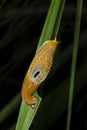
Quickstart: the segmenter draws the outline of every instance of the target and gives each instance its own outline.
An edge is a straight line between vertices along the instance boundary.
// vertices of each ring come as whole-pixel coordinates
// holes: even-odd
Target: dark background
[[[24,1],[22,0],[17,0],[19,1],[14,0],[4,1],[4,0],[0,2],[0,110],[3,110],[6,105],[11,101],[16,94],[20,93],[23,80],[31,61],[34,56],[44,23],[49,7],[51,0],[39,0],[35,1],[29,0]],[[58,117],[48,115],[48,117],[45,116],[48,112],[52,106],[56,101],[57,97],[52,97],[52,101],[48,107],[48,105],[45,100],[54,90],[64,82],[67,78],[70,79],[71,61],[73,46],[74,30],[75,26],[76,6],[76,0],[70,0],[72,1],[67,0],[65,6],[60,28],[60,36],[61,43],[58,47],[55,55],[54,62],[52,69],[46,80],[41,86],[38,90],[39,94],[42,96],[43,100],[31,127],[32,130],[39,130],[46,129],[44,130],[58,129],[65,130],[66,126],[67,111],[67,107],[64,107],[64,110],[60,113]],[[84,0],[83,5],[82,13],[82,17],[80,33],[80,41],[78,50],[77,65],[78,76],[80,76],[76,85],[77,88],[81,87],[78,93],[76,93],[74,98],[72,110],[71,130],[86,130],[87,128],[87,72],[87,66],[86,68],[87,60],[87,1]],[[10,115],[3,120],[0,124],[0,130],[8,130],[12,125],[16,124],[17,119],[21,101],[21,95],[17,104],[17,105]],[[55,72],[53,68],[58,65]],[[55,113],[55,109],[53,109],[53,112]],[[45,106],[42,108],[43,104]],[[49,118],[54,118],[53,120]],[[82,68],[82,71],[79,69]],[[62,102],[62,106],[64,105]],[[68,83],[69,86],[69,80]],[[68,97],[68,91],[67,94]],[[58,104],[55,105],[58,106]]]

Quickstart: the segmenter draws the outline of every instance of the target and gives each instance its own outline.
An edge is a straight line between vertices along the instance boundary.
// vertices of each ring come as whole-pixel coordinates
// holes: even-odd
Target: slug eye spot
[[[40,73],[40,71],[38,71],[34,74],[34,78],[36,78]]]

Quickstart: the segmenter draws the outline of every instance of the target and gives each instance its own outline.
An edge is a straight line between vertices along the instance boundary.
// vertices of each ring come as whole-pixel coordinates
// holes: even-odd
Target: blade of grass
[[[56,20],[60,5],[61,1],[62,0],[54,0],[56,1],[52,0],[52,2],[48,13],[47,16],[44,26],[44,27],[42,31],[40,39],[38,44],[37,49],[38,50],[42,43],[47,40],[51,38],[52,36],[52,35],[54,28]]]
[[[67,58],[67,60],[71,57],[72,49],[72,44],[69,44],[71,45],[67,47],[69,48],[65,48],[64,53],[60,54],[61,55],[58,54],[56,55],[59,55],[58,59],[59,59],[59,63],[56,67],[56,69],[61,67],[59,66],[62,66],[65,62],[64,57],[64,55],[66,60]],[[85,31],[80,37],[80,43],[83,43],[79,45],[81,46],[79,46],[80,48],[79,49],[83,48],[86,44],[86,41],[85,40],[87,35],[87,31]],[[79,85],[84,86],[86,84],[85,81],[86,79],[84,77],[87,77],[86,74],[83,78],[81,76],[80,79],[82,80],[75,81],[79,83],[78,87]],[[79,76],[84,74],[84,72],[85,72],[83,68],[86,68],[87,64],[85,66],[84,64],[81,68],[81,72],[79,69],[78,74],[76,77],[78,77],[79,80]],[[60,85],[61,88],[64,89],[61,87],[65,86],[69,86],[67,84],[68,81],[69,83],[69,79],[68,77],[67,81],[64,81],[64,85]],[[65,108],[66,107],[63,103],[64,108],[61,108],[61,112],[57,111],[59,112],[56,112],[56,113],[60,113],[61,114]],[[15,102],[13,100],[14,106],[16,105],[17,108],[17,104],[15,104],[16,101]],[[6,114],[6,115],[4,114],[5,117],[3,118],[6,119],[7,115],[7,112]],[[5,107],[8,105],[9,107],[9,104],[8,104],[3,108],[5,111]],[[83,83],[85,84],[82,84],[78,81],[81,81]],[[56,103],[59,104],[60,107],[62,105],[60,103]],[[55,87],[57,83],[56,81],[54,87]],[[59,102],[63,102],[62,99],[60,99],[61,101]],[[12,109],[12,113],[14,111],[14,109]],[[65,100],[65,104],[68,104],[66,102]],[[58,119],[59,115],[59,114],[57,116]],[[43,103],[46,104],[47,100],[46,102]],[[58,91],[59,93],[59,90],[55,90]],[[8,114],[9,116],[11,113]],[[13,80],[11,79],[10,79],[11,81]],[[62,94],[64,96],[65,98],[64,94]],[[0,113],[2,113],[1,110]],[[0,120],[4,121],[1,119],[0,119]],[[55,71],[54,69],[53,72]],[[8,78],[7,81],[9,80]],[[64,92],[65,94],[65,89]],[[79,89],[78,91],[80,91]],[[63,93],[63,91],[61,92]],[[59,100],[59,97],[58,98]]]
[[[58,13],[57,18],[55,25],[55,27],[53,33],[54,37],[58,35],[58,31],[59,31],[60,24],[62,17],[63,12],[65,4],[65,0],[61,0],[61,5]]]
[[[16,95],[15,96],[4,108],[5,109],[0,110],[0,122],[4,122],[2,121],[4,120],[17,108],[21,100],[21,95],[19,93]]]
[[[54,83],[51,84],[53,85],[55,89],[44,98],[40,108],[36,117],[34,121],[34,124],[37,124],[32,126],[32,130],[36,130],[36,127],[39,130],[45,129],[46,130],[50,129],[54,125],[55,121],[57,121],[63,113],[67,107],[68,102],[67,98],[68,100],[68,90],[69,82],[70,78],[68,76],[59,86],[58,81],[57,77],[56,80]],[[74,97],[74,99],[77,95],[82,89],[86,84],[87,82],[87,71],[86,66],[87,68],[87,62],[84,62],[81,67],[79,67],[76,71],[75,89]],[[43,114],[46,113],[45,115]],[[56,85],[56,89],[55,87]],[[50,107],[50,111],[49,109]]]
[[[22,102],[20,110],[20,113],[16,127],[16,130],[28,130],[29,126],[30,126],[35,115],[39,106],[41,101],[41,97],[39,97],[36,93],[35,96],[37,98],[38,102],[35,106],[35,108],[33,109],[29,108],[31,109],[29,109],[27,104],[23,101]]]
[[[67,119],[67,123],[66,130],[70,130],[70,126],[71,116],[72,105],[73,97],[74,83],[75,76],[76,66],[77,55],[79,40],[80,26],[81,19],[82,5],[82,1],[84,0],[77,0],[77,4],[76,19],[75,29],[74,38],[74,43],[73,52],[72,59],[71,74],[70,82],[69,95],[68,108]]]
[[[60,4],[60,0],[59,1],[57,0],[52,0],[51,3],[51,4],[46,20],[42,33],[40,39],[37,49],[40,47],[43,42],[44,41],[51,38],[53,31],[53,30],[55,23],[59,8]],[[26,103],[22,101],[22,103],[18,119],[16,129],[17,130],[21,129],[22,130],[28,130],[31,124],[36,113],[41,101],[41,99],[37,93],[35,93],[35,97],[37,97],[39,99],[34,109],[31,109],[27,108],[27,107]]]
[[[65,59],[67,59],[67,60],[71,57],[72,49],[72,44],[69,44],[71,45],[66,48],[68,49],[65,49],[63,53],[61,55],[60,54],[58,58],[59,60],[59,64],[55,67],[57,68],[53,69],[53,73],[55,70],[55,69],[60,68],[60,65],[61,67],[63,63],[64,65],[65,61],[64,59],[64,55],[66,58]],[[80,75],[84,75],[85,71],[84,69],[86,68],[87,64],[86,64],[82,66],[80,70],[79,68],[78,72],[77,70],[78,74],[76,74],[76,77],[78,77],[78,79],[82,79],[80,81],[85,84],[82,84],[78,81],[79,83],[80,84],[75,86],[77,86],[81,85],[81,87],[82,89],[82,86],[83,86],[87,83],[85,83],[86,79],[85,79],[87,76],[86,75],[81,77],[78,76]],[[80,49],[84,47],[86,45],[86,41],[85,41],[87,34],[87,29],[80,37],[80,47],[79,45]],[[66,91],[64,87],[68,86],[67,83],[68,81],[69,83],[69,79],[70,78],[66,79],[66,82],[65,80],[63,85],[60,85],[60,86],[62,89],[62,94],[64,90],[64,92]],[[67,101],[63,102],[66,103],[64,104],[63,105],[62,107],[60,103],[56,103],[60,105],[58,106],[61,106],[61,109],[60,107],[61,111],[62,112],[59,111],[55,113],[60,113],[61,114],[65,108],[66,106],[65,104],[68,104],[65,102]],[[63,101],[61,100],[64,98],[60,98],[60,102],[62,103]],[[45,105],[48,100],[48,97],[45,103],[44,101],[44,103]],[[54,86],[57,86],[55,85],[59,82],[55,82]],[[11,84],[12,80],[11,78],[9,82],[10,82]],[[7,115],[7,113],[5,118],[4,116],[4,119],[6,119]],[[55,118],[59,117],[59,114],[55,116],[58,116]],[[58,90],[55,91],[59,92],[59,88]],[[80,91],[81,89],[80,89],[78,90],[78,87],[77,90]],[[17,103],[15,104],[16,106],[17,108]],[[12,112],[8,114],[9,116]],[[10,79],[6,79],[7,81]],[[16,101],[14,102],[18,102],[17,101],[15,98]],[[19,97],[20,92],[18,95]],[[65,98],[66,96],[64,96],[64,94],[63,95]],[[1,120],[3,121],[3,119],[0,119]],[[6,109],[4,108],[3,108],[4,110]],[[68,87],[67,90],[68,92]],[[0,112],[1,114],[1,110]],[[76,81],[77,83],[77,80]],[[18,82],[17,83],[18,85]],[[76,93],[76,90],[75,91]],[[53,96],[54,98],[54,95]],[[59,100],[59,97],[58,98]],[[9,104],[8,105],[9,107]],[[13,112],[13,109],[12,110]]]
[[[65,3],[65,0],[61,0],[60,3],[61,1],[59,8],[58,14],[57,14],[54,28],[52,34],[53,39],[56,35],[57,36],[59,29],[60,24],[62,17],[63,12]],[[55,71],[53,70],[53,66],[52,69],[52,75],[54,71],[55,72],[58,67],[58,63],[56,67],[55,66]],[[40,89],[40,93],[42,96],[43,91],[43,87],[41,87]],[[44,38],[44,40],[45,40],[45,39]],[[50,75],[50,74],[49,73],[49,75]]]

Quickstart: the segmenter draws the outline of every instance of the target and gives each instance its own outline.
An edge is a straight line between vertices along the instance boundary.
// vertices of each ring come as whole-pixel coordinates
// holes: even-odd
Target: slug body
[[[49,40],[44,43],[40,48],[33,59],[29,68],[25,77],[22,87],[22,97],[25,102],[29,105],[35,105],[37,101],[37,100],[33,95],[33,94],[35,91],[45,79],[47,76],[49,72],[52,65],[53,59],[54,54],[57,46],[58,42],[56,39],[56,38],[53,40]]]

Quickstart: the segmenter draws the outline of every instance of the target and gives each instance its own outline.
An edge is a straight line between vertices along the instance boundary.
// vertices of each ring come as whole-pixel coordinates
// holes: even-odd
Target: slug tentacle
[[[22,97],[27,104],[31,105],[34,104],[32,105],[36,104],[37,100],[36,98],[32,96],[35,91],[46,78],[49,72],[52,65],[53,59],[54,54],[57,46],[58,42],[56,39],[56,38],[53,40],[49,40],[47,41],[42,45],[33,59],[29,68],[25,77],[22,88]]]

